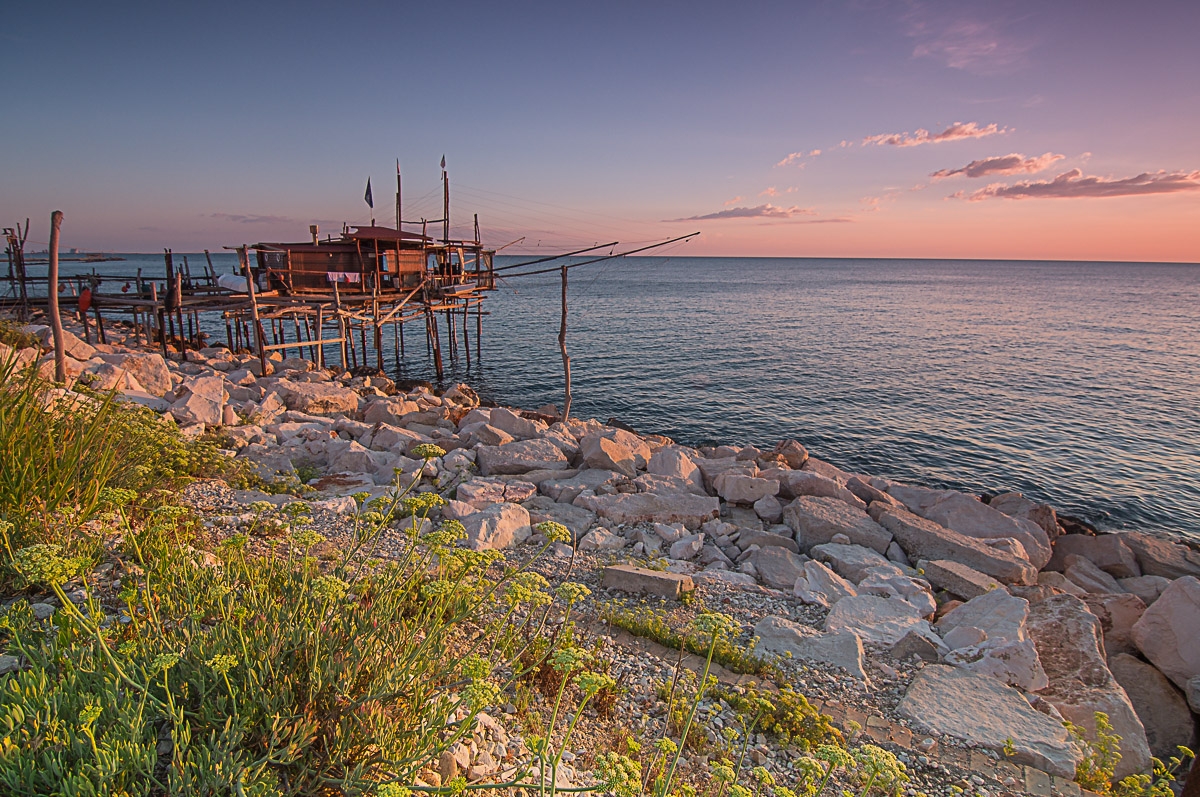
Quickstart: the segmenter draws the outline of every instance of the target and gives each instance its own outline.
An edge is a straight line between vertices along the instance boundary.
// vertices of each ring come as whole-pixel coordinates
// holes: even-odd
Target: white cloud
[[[909,147],[968,139],[977,139],[1008,132],[1008,128],[1001,128],[994,123],[981,127],[975,122],[956,122],[937,134],[924,129],[918,129],[913,133],[886,133],[865,137],[862,143],[865,145]]]

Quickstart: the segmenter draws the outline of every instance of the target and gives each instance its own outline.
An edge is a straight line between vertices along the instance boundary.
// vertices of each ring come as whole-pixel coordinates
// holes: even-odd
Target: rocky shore
[[[464,384],[440,393],[420,385],[399,389],[388,377],[319,371],[305,359],[276,359],[264,375],[257,359],[217,347],[164,356],[137,347],[117,327],[106,345],[90,345],[68,333],[68,378],[154,409],[192,435],[219,427],[231,457],[245,460],[264,480],[304,482],[316,518],[334,542],[340,518],[357,510],[354,493],[384,494],[398,474],[448,498],[440,517],[462,521],[472,549],[504,549],[517,558],[544,541],[533,527],[549,519],[570,528],[574,544],[557,543],[543,569],[548,577],[571,575],[594,589],[582,609],[584,631],[608,639],[613,670],[627,689],[613,720],[635,730],[655,721],[653,683],[675,664],[677,653],[602,623],[601,603],[636,609],[646,601],[686,615],[689,595],[734,617],[756,656],[777,656],[790,682],[843,725],[898,752],[913,776],[912,793],[1079,793],[1071,780],[1081,756],[1063,720],[1095,733],[1095,712],[1105,712],[1122,744],[1116,777],[1149,771],[1152,756],[1168,759],[1179,745],[1194,746],[1200,705],[1200,552],[1144,533],[1066,534],[1051,507],[1012,493],[982,499],[843,471],[787,439],[768,451],[739,444],[697,449],[593,420],[561,419],[551,407],[535,412],[487,406]],[[206,484],[188,493],[216,534],[234,533],[254,501],[287,502],[296,498]],[[505,729],[501,715],[491,736],[463,752],[454,765],[483,776]],[[786,777],[797,754],[763,740],[753,760]],[[44,345],[0,353],[53,370],[48,327],[30,326]],[[712,730],[728,720],[716,700],[701,709]],[[428,442],[447,452],[430,461],[410,453]],[[746,677],[719,673],[731,685]]]

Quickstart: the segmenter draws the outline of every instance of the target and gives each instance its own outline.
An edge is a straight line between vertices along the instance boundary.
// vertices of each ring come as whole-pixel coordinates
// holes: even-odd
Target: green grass
[[[12,523],[11,541],[16,547],[34,541],[71,545],[78,541],[80,528],[96,514],[102,493],[109,488],[130,489],[147,499],[157,491],[176,488],[192,477],[219,475],[230,465],[211,440],[186,441],[174,426],[147,408],[117,402],[109,394],[84,394],[55,391],[31,368],[16,370],[11,360],[0,364],[0,517]]]

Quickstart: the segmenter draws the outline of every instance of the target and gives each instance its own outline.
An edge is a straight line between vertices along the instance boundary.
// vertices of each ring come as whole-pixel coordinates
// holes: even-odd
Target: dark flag
[[[446,166],[446,162],[445,155],[443,155],[441,159],[440,165],[443,170],[444,170]]]
[[[365,202],[367,203],[369,207],[373,209],[373,196],[370,177],[369,176],[364,197]]]

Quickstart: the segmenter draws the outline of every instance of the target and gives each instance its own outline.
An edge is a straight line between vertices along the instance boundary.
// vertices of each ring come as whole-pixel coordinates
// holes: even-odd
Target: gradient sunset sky
[[[560,3],[107,3],[11,4],[0,27],[0,70],[7,95],[0,150],[0,224],[33,218],[32,245],[44,246],[51,210],[64,210],[63,246],[112,251],[193,250],[269,240],[304,240],[313,221],[328,233],[372,217],[362,195],[371,176],[379,223],[394,221],[395,159],[403,168],[405,219],[441,217],[440,159],[444,153],[451,178],[456,234],[469,235],[470,214],[478,213],[485,241],[496,246],[525,236],[505,253],[555,250],[605,241],[643,242],[701,230],[678,254],[846,257],[928,257],[1200,261],[1200,2],[970,2]]]

